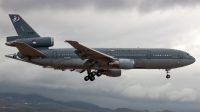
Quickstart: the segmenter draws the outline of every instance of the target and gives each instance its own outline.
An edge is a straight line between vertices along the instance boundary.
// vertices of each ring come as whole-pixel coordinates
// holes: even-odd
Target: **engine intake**
[[[117,61],[115,61],[108,64],[111,66],[119,67],[121,69],[132,69],[134,66],[134,60],[128,59],[120,59]]]

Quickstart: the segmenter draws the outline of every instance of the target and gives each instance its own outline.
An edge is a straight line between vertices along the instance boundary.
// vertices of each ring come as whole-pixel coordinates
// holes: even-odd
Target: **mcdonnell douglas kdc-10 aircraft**
[[[76,70],[77,72],[82,73],[86,70],[88,75],[83,79],[86,81],[94,81],[96,76],[100,76],[103,74],[107,76],[113,77],[117,77],[121,76],[121,69],[165,69],[167,73],[166,78],[170,78],[169,71],[170,69],[186,66],[191,64],[195,62],[195,58],[188,53],[183,51],[172,49],[161,49],[155,48],[157,49],[147,48],[90,48],[78,43],[77,41],[66,40],[65,42],[69,43],[73,48],[53,49],[48,48],[54,45],[54,41],[52,37],[42,37],[35,31],[17,14],[9,14],[11,20],[14,26],[18,36],[13,36],[7,37],[6,45],[15,47],[20,51],[16,54],[5,55],[6,57],[25,62],[41,66],[45,68],[52,68],[65,71],[64,70],[68,69],[72,71]]]

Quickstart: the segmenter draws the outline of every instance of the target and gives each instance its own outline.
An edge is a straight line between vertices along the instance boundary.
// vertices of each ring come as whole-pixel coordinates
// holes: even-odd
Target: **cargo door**
[[[142,59],[136,59],[135,62],[135,68],[145,68],[145,61]]]

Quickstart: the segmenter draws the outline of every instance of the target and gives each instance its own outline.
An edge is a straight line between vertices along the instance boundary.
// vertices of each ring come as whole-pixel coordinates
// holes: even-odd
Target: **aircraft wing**
[[[24,43],[17,42],[13,42],[14,44],[20,52],[22,55],[27,56],[43,57],[47,56],[45,54],[30,46]]]
[[[94,49],[86,47],[86,46],[80,44],[76,41],[73,41],[67,40],[64,42],[67,42],[76,49],[78,49],[74,52],[83,60],[84,59],[89,59],[97,61],[102,60],[114,60],[114,59],[113,57],[106,54],[98,51]]]

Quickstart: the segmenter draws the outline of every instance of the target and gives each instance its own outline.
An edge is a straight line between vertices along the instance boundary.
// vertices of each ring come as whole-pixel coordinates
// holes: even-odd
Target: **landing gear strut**
[[[84,80],[86,81],[91,80],[89,81],[94,81],[95,79],[95,75],[99,77],[103,74],[102,73],[98,71],[91,71],[93,72],[88,72],[88,74],[89,75],[85,76]]]
[[[166,78],[169,79],[170,77],[169,73],[171,72],[168,72],[172,69],[165,69],[166,73],[167,73]]]

